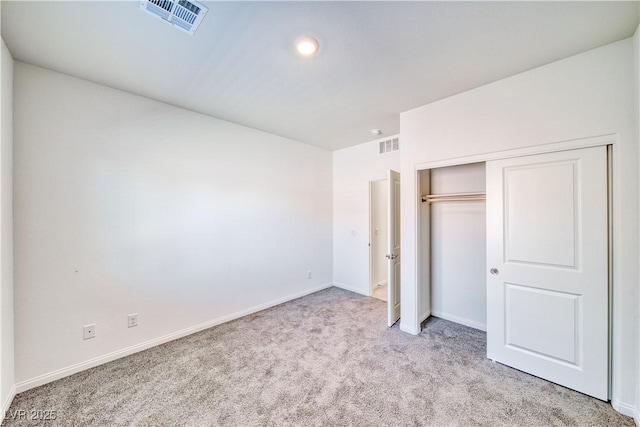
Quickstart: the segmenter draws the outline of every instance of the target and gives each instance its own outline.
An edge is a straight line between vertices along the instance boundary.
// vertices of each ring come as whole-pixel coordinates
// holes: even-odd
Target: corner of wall
[[[366,288],[363,288],[352,286],[345,284],[337,282],[333,282],[333,286],[345,290],[365,296],[369,296],[367,292],[366,293]]]
[[[408,333],[412,335],[419,335],[421,331],[420,330],[419,328],[416,328],[411,325],[403,323],[400,323],[399,328],[402,331]]]
[[[635,124],[636,140],[640,147],[640,24],[636,30],[633,38],[634,92],[635,100],[634,105],[635,111],[634,118],[636,122]],[[637,341],[638,345],[636,356],[636,399],[633,417],[637,425],[640,426],[640,326],[637,331],[638,337]],[[639,293],[636,310],[636,325],[640,324],[640,295]],[[637,161],[640,165],[640,156]],[[637,284],[640,288],[640,283]]]
[[[16,393],[16,386],[12,384],[11,390],[10,388],[9,392],[2,402],[2,406],[0,409],[1,410],[0,415],[0,425],[2,425],[5,417],[5,414],[8,412],[12,402],[15,397]]]
[[[0,401],[2,412],[0,416],[0,423],[5,412],[9,407],[15,395],[14,337],[13,276],[13,182],[12,178],[13,172],[13,71],[14,61],[5,43],[1,39],[0,48],[0,148],[0,294]]]
[[[626,416],[631,417],[638,423],[638,412],[637,408],[614,399],[610,402],[613,409],[622,414]]]

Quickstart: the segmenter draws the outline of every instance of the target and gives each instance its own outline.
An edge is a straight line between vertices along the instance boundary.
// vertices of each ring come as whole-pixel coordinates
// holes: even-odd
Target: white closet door
[[[607,222],[607,168],[605,147],[590,148],[487,162],[487,355],[491,359],[603,400],[608,399],[608,245]]]

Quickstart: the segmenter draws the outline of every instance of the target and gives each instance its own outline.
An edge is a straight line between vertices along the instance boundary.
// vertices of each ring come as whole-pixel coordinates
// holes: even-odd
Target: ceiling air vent
[[[394,151],[397,151],[399,148],[399,138],[394,138],[386,140],[382,141],[379,141],[379,154],[382,154]]]
[[[201,22],[208,9],[199,3],[185,0],[141,0],[140,9],[159,18],[175,27],[184,31],[191,35],[193,35]]]

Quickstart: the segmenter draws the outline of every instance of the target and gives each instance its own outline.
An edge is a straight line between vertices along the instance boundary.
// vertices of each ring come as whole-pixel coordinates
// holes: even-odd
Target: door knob
[[[491,268],[490,270],[490,274],[494,275],[498,275],[499,274],[499,270],[496,268]]]
[[[385,255],[386,258],[390,260],[393,259],[397,258],[398,255],[394,254],[389,254]]]

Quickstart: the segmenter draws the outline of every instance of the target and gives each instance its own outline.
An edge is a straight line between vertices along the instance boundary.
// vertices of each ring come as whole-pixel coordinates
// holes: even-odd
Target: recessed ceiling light
[[[377,136],[382,134],[382,131],[379,129],[371,129],[371,134]]]
[[[300,37],[296,42],[296,50],[300,56],[309,57],[315,55],[319,49],[319,45],[317,40],[311,37]]]

